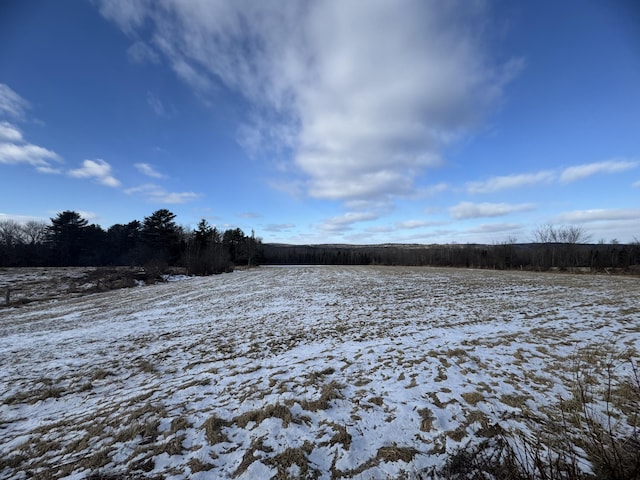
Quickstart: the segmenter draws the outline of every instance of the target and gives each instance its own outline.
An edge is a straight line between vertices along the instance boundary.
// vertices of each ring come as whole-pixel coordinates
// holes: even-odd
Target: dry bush
[[[572,398],[563,400],[548,409],[542,417],[527,417],[528,430],[536,435],[507,431],[497,427],[494,436],[475,445],[470,443],[453,452],[442,467],[425,471],[426,478],[454,480],[478,480],[482,479],[507,480],[583,480],[597,479],[618,480],[639,480],[640,473],[640,371],[633,353],[618,354],[610,350],[590,347],[577,352],[573,361],[574,378],[571,386]],[[631,375],[620,379],[617,371],[625,364],[630,367]]]

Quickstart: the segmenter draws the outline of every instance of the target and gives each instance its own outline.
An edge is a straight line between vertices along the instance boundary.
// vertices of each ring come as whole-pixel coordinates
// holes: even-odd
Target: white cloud
[[[51,161],[59,162],[61,159],[59,155],[52,151],[39,146],[27,143],[0,143],[0,164],[26,164],[34,167],[44,173],[59,173],[59,170],[52,165]]]
[[[160,179],[167,178],[167,176],[157,171],[153,165],[146,163],[136,163],[134,165],[136,169],[145,175],[152,178],[156,178]]]
[[[0,140],[12,142],[22,142],[23,140],[22,134],[19,129],[13,125],[7,122],[0,122]]]
[[[427,221],[421,220],[408,220],[406,221],[401,221],[396,223],[396,228],[401,229],[414,229],[431,226],[438,225],[442,222]]]
[[[317,170],[310,183],[308,192],[312,197],[319,198],[339,200],[355,199],[359,200],[364,199],[379,198],[391,195],[409,195],[412,191],[412,181],[410,176],[394,170],[381,170],[369,172],[362,172],[358,175],[346,176],[338,182],[335,175],[328,171],[324,171],[324,167]]]
[[[173,192],[160,191],[154,192],[149,196],[149,201],[153,203],[176,204],[181,204],[188,203],[197,199],[201,197],[201,195],[197,193],[193,192]]]
[[[111,187],[116,187],[120,186],[120,182],[111,174],[111,165],[102,159],[97,159],[95,160],[84,160],[81,168],[71,170],[67,173],[74,178],[93,178],[99,183]]]
[[[288,3],[243,1],[227,2],[189,2],[165,1],[158,4],[127,0],[102,0],[100,11],[138,42],[145,34],[155,51],[159,51],[181,79],[214,104],[215,85],[220,83],[244,96],[252,105],[257,118],[250,118],[238,134],[243,144],[254,150],[280,144],[306,178],[305,189],[312,197],[345,200],[403,196],[414,192],[414,178],[439,164],[442,149],[467,131],[478,126],[490,109],[500,101],[504,87],[523,65],[516,59],[500,65],[489,57],[482,37],[489,16],[484,2],[428,2],[409,0],[398,2],[346,2],[339,0]],[[137,46],[130,55],[146,55],[144,46]]]
[[[193,192],[170,192],[160,186],[153,184],[145,184],[140,186],[130,188],[125,190],[125,193],[131,195],[141,195],[145,198],[147,202],[157,204],[182,204],[191,202],[201,197],[203,195]]]
[[[0,115],[5,115],[17,119],[21,119],[24,117],[25,113],[29,106],[29,103],[9,87],[5,84],[0,83]]]
[[[518,204],[496,203],[481,203],[462,202],[449,208],[450,215],[455,219],[466,219],[503,216],[518,212],[529,211],[535,209],[535,205],[531,204]]]
[[[467,182],[466,187],[468,192],[473,194],[478,193],[489,193],[509,189],[511,189],[551,182],[555,177],[554,173],[550,171],[539,171],[541,172],[499,176],[493,177],[483,181]]]
[[[347,212],[347,213],[324,220],[320,228],[324,231],[328,232],[337,233],[337,232],[350,230],[353,224],[377,219],[380,215],[374,212]]]
[[[565,169],[560,176],[560,181],[564,183],[574,182],[595,174],[604,173],[608,174],[621,172],[636,168],[640,163],[639,161],[617,160],[608,160],[606,161],[598,162],[570,167]]]
[[[638,222],[640,219],[640,209],[590,209],[586,210],[579,210],[561,213],[556,220],[561,223],[572,223],[576,224],[618,220],[632,220]]]
[[[640,180],[635,182],[632,185],[632,187],[636,188],[640,188]]]
[[[8,121],[1,121],[0,126],[0,164],[6,164],[11,165],[24,164],[32,166],[42,173],[61,173],[60,169],[53,164],[62,161],[61,157],[53,151],[43,147],[26,142],[20,129]],[[25,113],[30,104],[5,84],[0,84],[0,116],[6,116],[19,121],[24,119]]]

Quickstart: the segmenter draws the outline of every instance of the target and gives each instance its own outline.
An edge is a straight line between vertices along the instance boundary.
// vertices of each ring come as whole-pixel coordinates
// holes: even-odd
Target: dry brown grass
[[[195,473],[207,471],[211,470],[214,466],[214,465],[202,462],[199,458],[192,458],[186,463],[191,471],[191,473]]]
[[[312,451],[314,447],[311,442],[306,441],[302,447],[294,448],[289,448],[278,454],[269,458],[263,460],[265,464],[275,467],[278,470],[273,480],[288,480],[295,477],[307,479],[312,479],[319,478],[321,474],[319,470],[312,468],[307,457]],[[297,474],[292,475],[293,471],[292,468],[295,464],[298,470]]]
[[[430,432],[433,428],[433,423],[435,419],[433,413],[430,409],[425,407],[425,408],[418,410],[421,419],[420,430],[424,432]]]
[[[260,409],[249,411],[235,417],[232,422],[239,426],[241,428],[246,428],[249,423],[252,422],[259,424],[266,419],[271,418],[278,418],[282,420],[283,426],[284,428],[288,427],[291,422],[295,420],[288,407],[279,403],[267,405]]]
[[[223,429],[230,426],[230,422],[224,420],[213,414],[204,422],[205,434],[207,440],[211,445],[215,445],[222,442],[229,442],[229,438],[223,433]]]
[[[461,394],[461,396],[465,401],[473,406],[474,406],[485,399],[483,394],[477,391],[473,391],[475,392],[465,392]]]
[[[250,465],[258,459],[255,455],[256,451],[261,451],[267,453],[273,452],[273,449],[269,447],[264,445],[264,437],[258,437],[260,438],[253,439],[250,446],[245,453],[241,462],[234,472],[233,476],[238,477],[248,469]]]
[[[380,461],[391,462],[396,462],[401,461],[407,463],[411,462],[415,456],[415,455],[419,453],[415,448],[409,447],[399,447],[395,445],[379,448],[376,455],[376,459]]]
[[[335,381],[330,381],[332,382],[323,385],[320,397],[316,400],[305,400],[299,403],[304,410],[312,411],[327,410],[330,406],[329,401],[343,398],[340,392],[341,385]]]
[[[451,453],[443,467],[427,472],[433,478],[453,479],[484,478],[523,480],[589,480],[598,479],[637,480],[640,475],[640,370],[635,360],[626,353],[613,355],[610,348],[589,348],[577,351],[573,361],[574,378],[571,390],[573,395],[541,410],[540,417],[528,413],[520,419],[527,423],[527,429],[535,434],[528,436],[518,431],[506,431],[498,425],[490,425],[481,419],[482,429],[475,433],[488,439],[477,444],[468,444]],[[502,402],[515,408],[521,408],[529,396],[511,394],[500,397]],[[616,373],[618,367],[625,362],[630,365],[631,377],[620,379]],[[585,465],[590,465],[593,473],[585,470]]]

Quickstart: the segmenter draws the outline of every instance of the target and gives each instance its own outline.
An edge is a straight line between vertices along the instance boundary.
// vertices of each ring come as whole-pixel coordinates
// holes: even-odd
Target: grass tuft
[[[224,434],[222,430],[230,425],[230,422],[224,420],[218,417],[215,414],[210,417],[204,422],[205,434],[207,440],[211,445],[215,445],[222,442],[229,442],[229,439],[226,434]]]

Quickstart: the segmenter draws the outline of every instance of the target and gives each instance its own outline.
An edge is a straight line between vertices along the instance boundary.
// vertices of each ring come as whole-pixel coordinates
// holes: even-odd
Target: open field
[[[455,448],[487,438],[498,430],[531,433],[531,418],[546,418],[551,407],[575,398],[576,365],[588,366],[589,382],[596,390],[611,378],[614,390],[623,387],[640,352],[640,281],[636,278],[401,267],[267,267],[223,275],[42,301],[0,311],[0,478],[85,478],[93,472],[104,474],[135,473],[155,478],[361,478],[425,478],[429,468],[440,466]],[[632,427],[633,406],[613,403],[605,405],[592,398],[594,408],[616,408],[617,431],[626,436]],[[607,372],[604,360],[614,367]]]

